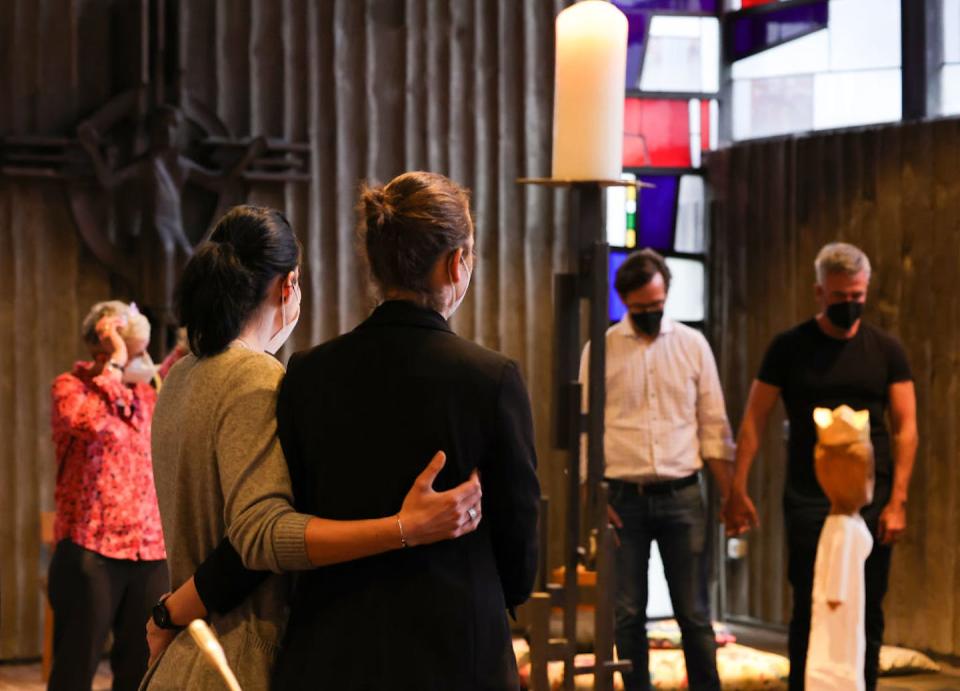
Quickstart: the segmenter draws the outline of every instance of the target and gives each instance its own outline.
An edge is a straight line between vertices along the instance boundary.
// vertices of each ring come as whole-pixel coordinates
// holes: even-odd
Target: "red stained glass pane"
[[[701,143],[701,150],[705,151],[709,149],[710,141],[710,101],[706,100],[701,100],[700,105]]]
[[[671,100],[627,98],[625,102],[624,133],[624,167],[658,166],[663,167],[689,167],[691,163],[690,115],[688,100]]]

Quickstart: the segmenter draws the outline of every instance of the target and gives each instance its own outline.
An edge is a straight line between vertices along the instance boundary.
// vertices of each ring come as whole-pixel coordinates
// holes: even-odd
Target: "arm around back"
[[[507,606],[513,607],[525,601],[532,590],[536,574],[538,557],[538,520],[540,489],[536,471],[536,457],[530,401],[516,364],[511,362],[503,368],[494,415],[496,437],[488,462],[480,468],[483,488],[483,519],[488,525]]]

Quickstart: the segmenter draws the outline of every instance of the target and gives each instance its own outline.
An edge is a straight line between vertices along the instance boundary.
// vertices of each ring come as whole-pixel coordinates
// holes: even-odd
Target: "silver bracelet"
[[[399,530],[400,534],[400,539],[403,549],[409,546],[405,535],[401,519],[399,514],[397,514],[396,517]]]

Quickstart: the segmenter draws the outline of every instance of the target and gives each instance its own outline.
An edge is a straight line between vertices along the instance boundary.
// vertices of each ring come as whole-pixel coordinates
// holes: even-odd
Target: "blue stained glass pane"
[[[660,250],[673,250],[673,233],[679,178],[675,176],[641,176],[641,180],[655,185],[655,188],[641,188],[638,201],[638,229],[637,247],[650,247]]]
[[[630,10],[663,10],[681,12],[694,12],[715,13],[718,5],[718,0],[614,0],[613,4],[629,15]]]
[[[826,27],[828,20],[828,0],[821,0],[817,2],[781,8],[738,16],[732,22],[728,39],[728,48],[734,61],[759,52],[776,45]]]
[[[644,54],[647,26],[649,19],[648,15],[643,12],[627,13],[628,22],[627,62],[626,69],[626,89],[632,89],[638,86],[640,79],[640,72]]]
[[[609,283],[608,308],[609,318],[611,322],[616,322],[623,318],[626,311],[625,306],[620,299],[614,286],[616,273],[627,257],[632,250],[621,250],[611,249],[609,256]]]

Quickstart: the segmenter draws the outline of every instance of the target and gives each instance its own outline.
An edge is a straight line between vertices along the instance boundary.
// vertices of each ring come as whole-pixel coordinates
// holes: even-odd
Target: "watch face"
[[[152,613],[152,617],[156,625],[161,628],[168,628],[170,625],[170,620],[169,613],[163,601],[159,601],[153,608]]]

